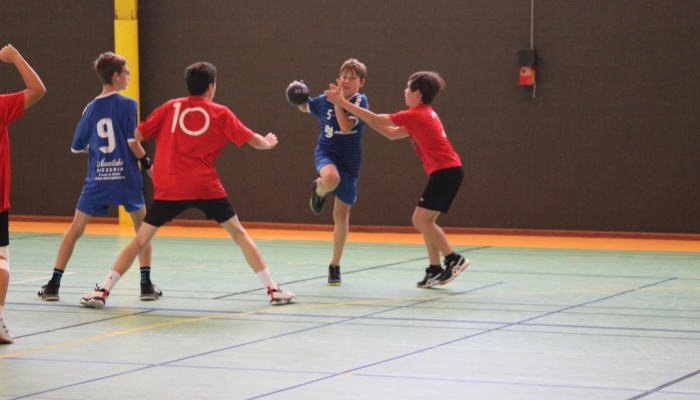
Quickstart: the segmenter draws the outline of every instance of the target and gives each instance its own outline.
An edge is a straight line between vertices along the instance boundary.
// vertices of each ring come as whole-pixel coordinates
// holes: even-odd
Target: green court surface
[[[79,298],[102,280],[129,236],[86,235],[79,241],[63,280],[59,302],[41,302],[35,292],[48,281],[62,234],[11,233],[12,277],[4,315],[16,343],[0,347],[0,399],[428,399],[700,399],[700,253],[684,252],[605,251],[478,246],[457,246],[458,250],[473,263],[454,282],[428,290],[415,288],[428,264],[424,245],[349,242],[342,259],[343,286],[329,287],[326,282],[331,243],[316,241],[256,240],[274,278],[299,297],[296,304],[274,307],[231,239],[155,237],[153,251],[153,282],[165,292],[161,301],[140,302],[138,268],[134,266],[115,287],[102,311],[80,306]]]

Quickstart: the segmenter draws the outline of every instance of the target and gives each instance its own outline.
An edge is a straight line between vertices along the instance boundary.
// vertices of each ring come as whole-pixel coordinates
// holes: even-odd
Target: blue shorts
[[[345,203],[351,206],[355,204],[357,196],[357,177],[353,178],[348,172],[343,169],[339,168],[337,164],[330,158],[323,154],[318,154],[321,152],[317,152],[315,162],[317,172],[319,172],[322,167],[329,164],[335,165],[340,177],[340,183],[333,192],[336,197]]]
[[[110,206],[115,204],[98,204],[91,201],[81,196],[76,207],[80,211],[91,216],[107,214]],[[132,204],[122,204],[126,211],[130,213],[138,210],[145,205],[144,201],[138,203]]]

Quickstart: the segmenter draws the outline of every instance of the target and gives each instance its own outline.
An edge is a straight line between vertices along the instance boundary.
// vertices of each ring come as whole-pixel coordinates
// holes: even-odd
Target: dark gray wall
[[[314,177],[313,152],[318,134],[318,121],[285,103],[283,91],[290,81],[302,78],[316,95],[336,79],[342,61],[355,56],[369,67],[365,88],[372,111],[387,113],[405,109],[402,92],[408,76],[419,69],[440,71],[448,88],[433,104],[466,167],[465,182],[449,214],[439,219],[442,226],[462,227],[699,233],[699,130],[700,2],[693,0],[593,0],[583,1],[535,0],[535,44],[539,57],[537,96],[517,83],[517,50],[530,46],[530,0],[426,1],[411,0],[391,1],[272,0],[250,1],[213,0],[205,1],[139,1],[142,118],[169,98],[186,95],[182,71],[194,61],[209,61],[218,66],[217,101],[230,107],[244,123],[259,133],[276,132],[281,144],[269,153],[230,145],[221,154],[218,165],[222,181],[243,221],[332,224],[330,211],[317,218],[308,209],[309,186]],[[72,215],[85,173],[85,157],[72,155],[68,149],[76,121],[86,103],[100,91],[90,63],[100,52],[113,49],[112,1],[77,1],[61,2],[31,0],[1,5],[0,38],[17,46],[44,79],[50,93],[11,128],[13,163],[13,214]],[[389,141],[368,128],[363,139],[364,162],[351,223],[362,225],[410,225],[411,214],[427,180],[408,140]],[[5,64],[0,89],[5,92],[22,87],[20,77]],[[193,211],[185,217],[202,218]]]

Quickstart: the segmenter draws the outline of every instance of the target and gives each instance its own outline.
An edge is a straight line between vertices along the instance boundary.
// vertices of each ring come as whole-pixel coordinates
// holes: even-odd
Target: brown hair
[[[431,104],[432,102],[440,93],[445,87],[445,82],[441,76],[437,72],[429,71],[420,71],[422,72],[417,72],[411,75],[409,79],[410,84],[409,86],[411,91],[415,92],[416,90],[420,91],[422,96],[421,99],[424,104]]]
[[[107,52],[102,54],[93,62],[93,67],[103,85],[108,84],[112,84],[113,76],[114,72],[122,73],[123,69],[127,62],[125,58],[111,52]]]
[[[343,63],[340,69],[341,74],[346,70],[353,70],[358,76],[362,80],[364,80],[367,74],[367,70],[365,65],[356,59],[354,58],[350,58]]]

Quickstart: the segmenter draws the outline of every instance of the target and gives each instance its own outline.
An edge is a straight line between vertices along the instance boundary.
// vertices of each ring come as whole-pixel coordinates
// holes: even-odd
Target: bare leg
[[[334,265],[340,265],[340,261],[347,239],[349,231],[349,221],[351,206],[345,203],[336,197],[335,200],[333,216],[334,220],[333,251],[331,262]]]
[[[265,270],[266,266],[261,254],[255,244],[241,224],[237,216],[235,215],[230,219],[220,224],[228,232],[234,241],[241,249],[248,264],[256,273]]]
[[[138,231],[141,225],[146,214],[146,210],[145,206],[137,210],[129,213],[134,225],[135,232],[139,232]],[[149,240],[147,247],[141,252],[139,256],[139,260],[140,266],[151,266],[152,246]]]
[[[4,269],[0,269],[0,306],[4,306],[9,285],[10,273]],[[5,260],[4,256],[0,258],[1,259]]]
[[[440,213],[439,211],[434,211],[419,207],[416,207],[412,220],[414,227],[423,235],[431,264],[436,265],[440,265],[440,251],[444,255],[448,255],[453,252],[453,248],[449,243],[443,230],[436,224],[436,220]]]
[[[340,182],[340,176],[335,165],[333,164],[327,164],[320,169],[319,174],[320,176],[317,180],[317,193],[321,198],[325,197],[328,193],[333,191],[337,187]]]
[[[54,268],[65,272],[65,270],[74,250],[75,246],[77,242],[83,234],[91,216],[76,209],[75,211],[74,218],[68,230],[61,241]]]
[[[123,276],[133,263],[137,256],[144,252],[146,249],[150,249],[151,240],[158,230],[159,228],[144,222],[142,222],[136,234],[136,236],[122,251],[113,265],[112,270]]]

